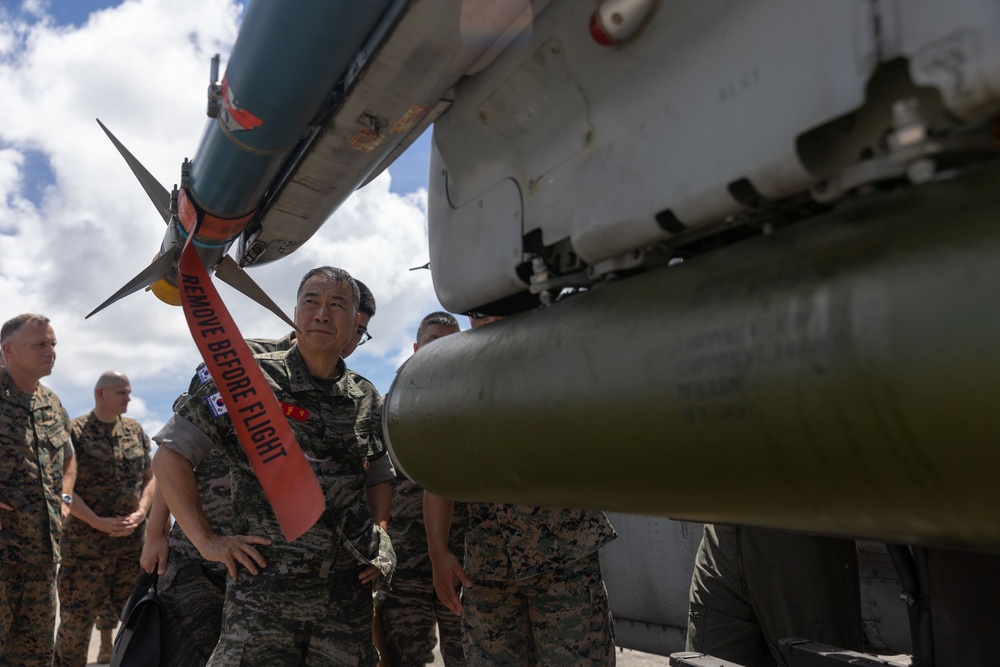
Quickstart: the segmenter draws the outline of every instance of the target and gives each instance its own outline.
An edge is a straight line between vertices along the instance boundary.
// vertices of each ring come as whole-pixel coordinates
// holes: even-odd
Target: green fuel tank
[[[553,506],[580,506],[698,521],[741,523],[903,542],[999,551],[1000,543],[1000,168],[993,165],[955,178],[855,199],[820,217],[671,266],[608,284],[547,307],[431,343],[403,365],[385,401],[385,431],[392,453],[404,472],[433,492],[447,497]]]

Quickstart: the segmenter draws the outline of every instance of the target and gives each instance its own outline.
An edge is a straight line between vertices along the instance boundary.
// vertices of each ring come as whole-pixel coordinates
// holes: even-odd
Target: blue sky
[[[0,0],[0,258],[0,289],[5,294],[0,322],[20,312],[41,312],[51,317],[60,344],[56,369],[44,382],[55,389],[74,417],[92,407],[92,387],[100,373],[111,368],[129,374],[135,399],[129,411],[151,432],[159,428],[199,360],[180,312],[141,292],[86,320],[84,316],[143,268],[159,248],[163,224],[129,170],[93,120],[99,117],[166,188],[177,182],[182,158],[193,156],[205,124],[205,91],[211,55],[221,53],[223,70],[237,33],[244,6],[231,0]],[[388,390],[397,367],[411,353],[414,328],[423,314],[439,308],[428,271],[408,271],[426,262],[426,190],[430,137],[428,131],[384,174],[350,198],[306,245],[287,259],[252,270],[251,275],[290,313],[295,285],[306,270],[320,264],[342,265],[372,288],[380,308],[370,327],[374,339],[355,353],[348,365],[371,379],[382,392]],[[221,284],[220,291],[245,336],[280,336],[286,325]]]
[[[85,23],[91,13],[105,8],[118,6],[123,3],[118,1],[112,2],[97,0],[53,0],[47,4],[46,10],[56,24],[79,27]],[[18,4],[12,0],[6,0],[6,4],[13,5]]]

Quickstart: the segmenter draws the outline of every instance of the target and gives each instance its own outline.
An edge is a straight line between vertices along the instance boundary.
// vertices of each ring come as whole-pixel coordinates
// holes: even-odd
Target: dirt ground
[[[667,657],[630,650],[620,650],[617,655],[617,666],[622,667],[664,667],[670,663]],[[95,628],[88,653],[88,667],[107,664],[96,662],[100,641],[100,636]],[[444,667],[443,660],[435,647],[433,667]]]

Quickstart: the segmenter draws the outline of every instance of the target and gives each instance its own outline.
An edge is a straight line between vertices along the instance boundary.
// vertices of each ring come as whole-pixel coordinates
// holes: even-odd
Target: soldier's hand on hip
[[[266,567],[266,561],[257,549],[251,545],[269,545],[272,541],[267,537],[251,535],[224,536],[212,534],[195,546],[206,560],[225,564],[230,576],[236,578],[239,563],[252,575],[258,574],[260,568]]]

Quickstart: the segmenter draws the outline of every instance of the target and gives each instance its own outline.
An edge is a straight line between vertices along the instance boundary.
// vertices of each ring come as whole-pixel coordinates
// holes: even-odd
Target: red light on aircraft
[[[603,0],[592,15],[590,23],[590,33],[595,42],[603,46],[614,46],[622,44],[632,38],[639,30],[651,14],[658,0]]]

